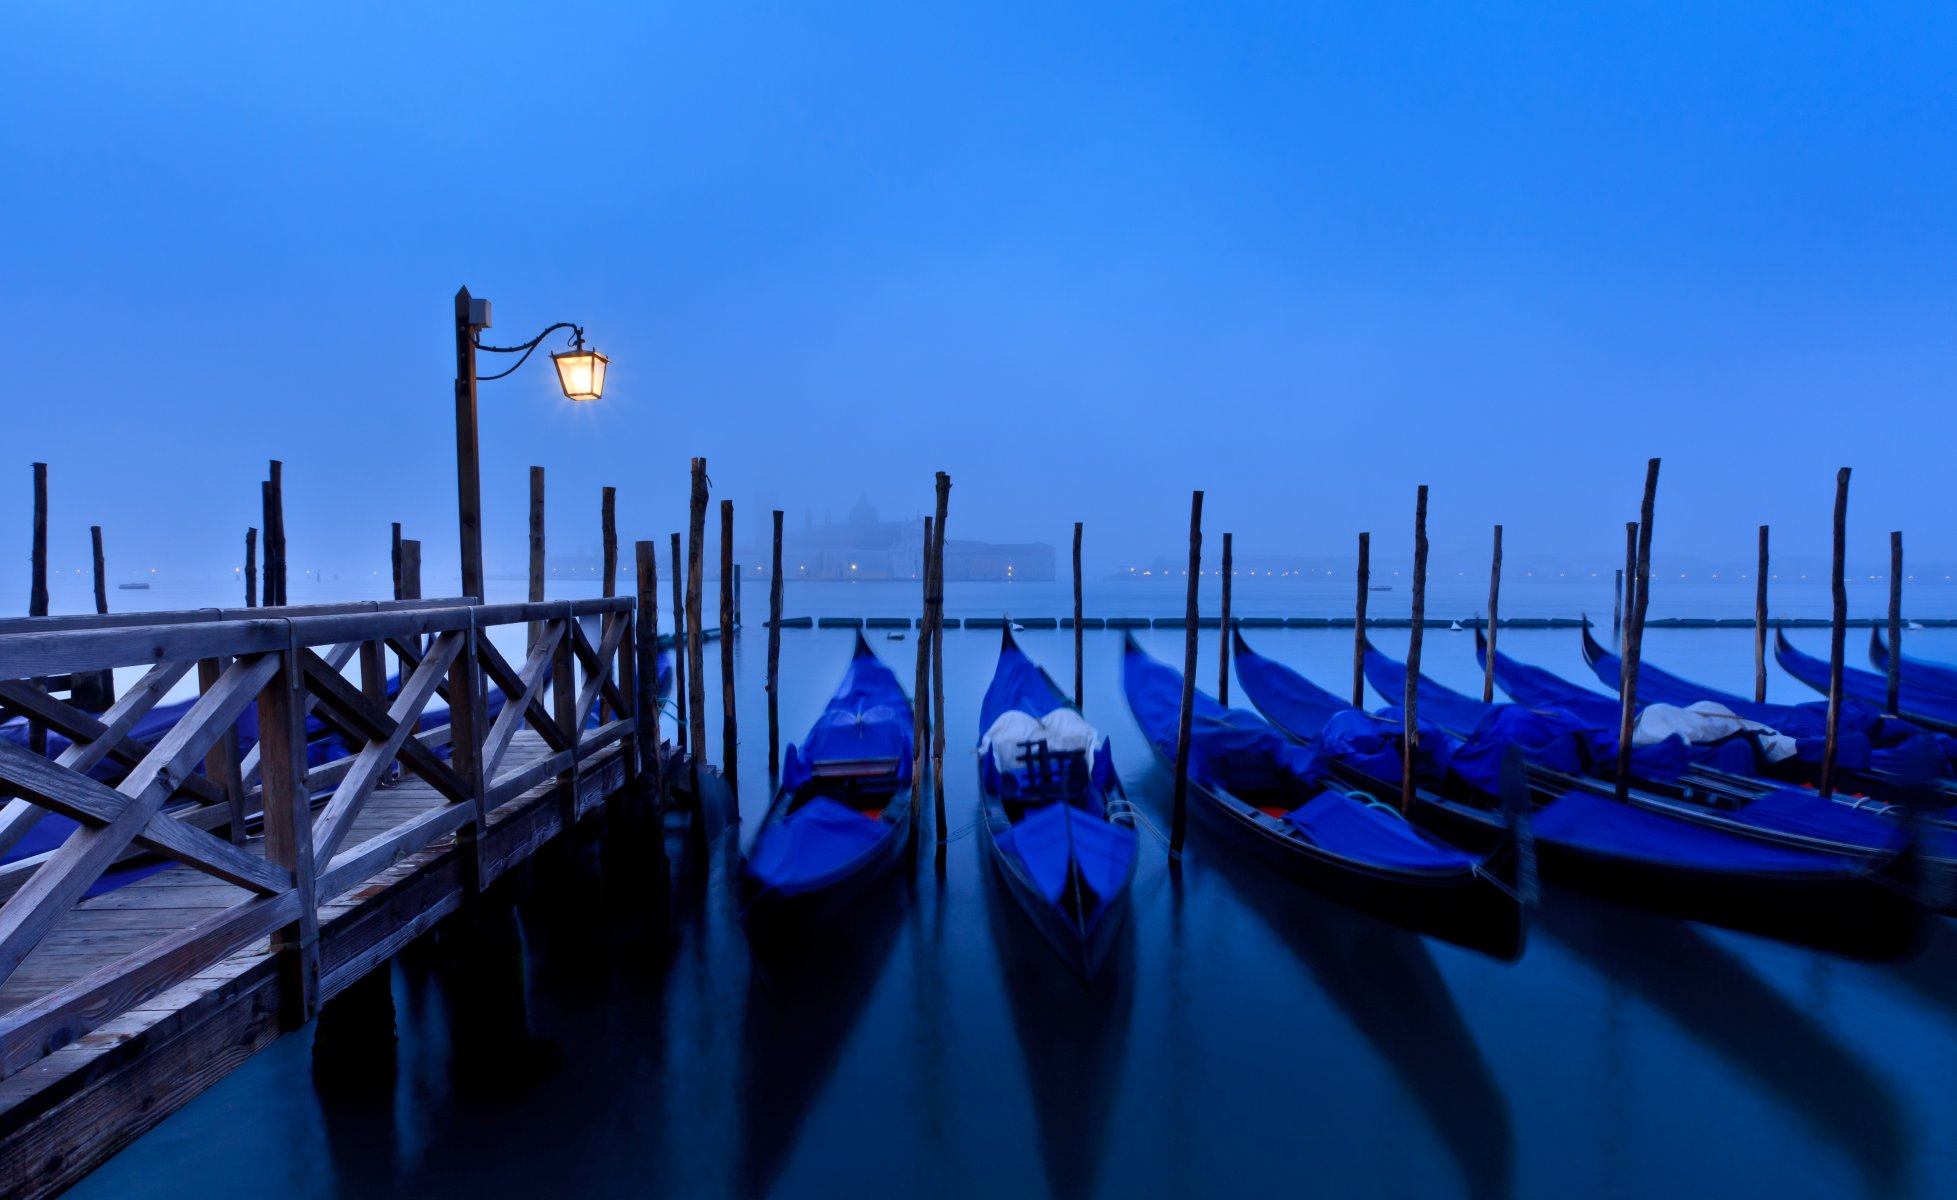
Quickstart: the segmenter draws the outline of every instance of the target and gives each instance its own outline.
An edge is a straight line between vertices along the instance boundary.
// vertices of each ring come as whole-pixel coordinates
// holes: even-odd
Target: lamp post
[[[479,341],[480,331],[492,326],[490,301],[473,298],[465,286],[455,295],[456,363],[455,382],[459,521],[463,594],[481,603],[486,600],[483,577],[477,383],[506,377],[523,364],[544,338],[559,330],[571,330],[571,349],[551,355],[563,393],[571,401],[594,401],[602,396],[608,363],[606,356],[585,347],[583,328],[565,321],[550,326],[528,342],[508,347],[486,346]],[[521,355],[512,368],[479,378],[476,368],[476,351]]]

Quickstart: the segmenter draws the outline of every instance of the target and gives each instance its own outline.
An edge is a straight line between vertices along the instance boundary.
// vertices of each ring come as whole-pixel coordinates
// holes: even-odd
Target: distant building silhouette
[[[806,519],[801,529],[784,529],[783,573],[787,578],[809,580],[883,580],[919,578],[923,564],[922,521],[883,521],[867,498],[860,498],[842,523],[827,518],[820,525]],[[945,546],[945,576],[947,581],[1052,581],[1055,577],[1055,549],[1048,543],[999,544],[950,537]],[[737,555],[743,562],[767,563],[772,548],[765,546],[741,548]]]

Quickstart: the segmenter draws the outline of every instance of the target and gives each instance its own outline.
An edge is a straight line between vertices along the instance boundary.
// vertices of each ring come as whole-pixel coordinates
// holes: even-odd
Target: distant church
[[[806,516],[802,529],[784,529],[783,573],[787,578],[810,580],[910,580],[919,578],[923,560],[922,521],[883,521],[867,497],[861,497],[840,524],[829,517],[819,526]],[[945,545],[945,577],[947,581],[1052,581],[1055,577],[1055,548],[1047,543],[999,544],[950,537]],[[769,555],[766,547],[742,551],[743,561],[767,562]]]

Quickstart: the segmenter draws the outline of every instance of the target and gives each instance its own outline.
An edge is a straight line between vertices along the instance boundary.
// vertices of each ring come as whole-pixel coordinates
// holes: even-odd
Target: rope
[[[1120,801],[1110,800],[1107,805],[1107,811],[1110,816],[1124,816],[1136,822],[1158,842],[1169,859],[1173,861],[1180,861],[1183,855],[1173,849],[1169,840],[1154,824],[1143,810],[1124,796]]]

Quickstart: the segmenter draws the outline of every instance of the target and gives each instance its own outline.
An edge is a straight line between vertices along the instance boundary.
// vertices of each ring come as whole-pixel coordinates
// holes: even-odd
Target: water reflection
[[[1514,1133],[1509,1106],[1421,937],[1359,913],[1280,879],[1257,863],[1239,863],[1224,853],[1208,857],[1233,900],[1262,921],[1308,970],[1314,980],[1406,1088],[1458,1168],[1467,1196],[1494,1198],[1510,1194],[1514,1171]]]
[[[1108,1122],[1118,1090],[1135,988],[1134,920],[1125,920],[1100,970],[1091,981],[1083,981],[1048,945],[1017,906],[988,856],[984,889],[993,938],[1037,1119],[1037,1137],[1051,1192],[1061,1200],[1091,1196],[1107,1146]]]
[[[1720,1056],[1763,1085],[1762,1090],[1789,1108],[1811,1133],[1847,1154],[1877,1195],[1894,1194],[1905,1175],[1905,1157],[1911,1150],[1903,1110],[1882,1080],[1831,1036],[1828,1031],[1706,934],[1687,923],[1557,889],[1546,895],[1539,927],[1609,979],[1659,1009],[1701,1047]]]

